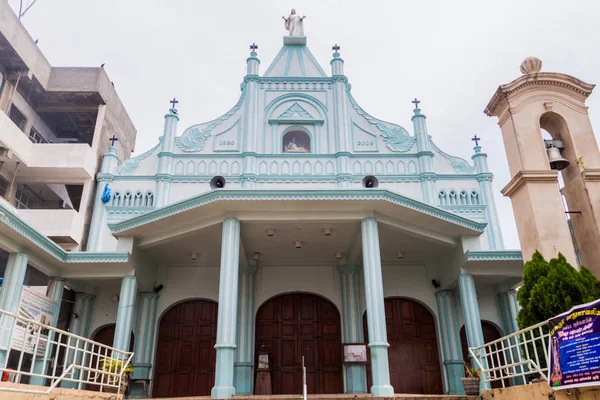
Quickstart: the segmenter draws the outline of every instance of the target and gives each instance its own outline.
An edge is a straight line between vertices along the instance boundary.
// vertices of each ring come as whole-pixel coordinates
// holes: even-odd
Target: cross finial
[[[117,136],[113,134],[112,138],[109,138],[110,143],[111,141],[111,146],[114,147],[114,142],[120,140],[116,137]]]
[[[179,103],[179,101],[177,101],[175,97],[169,102],[172,104],[172,108],[175,108],[177,103]]]
[[[335,52],[338,52],[341,48],[338,44],[334,44],[336,45],[332,46],[332,50]]]
[[[480,138],[478,138],[476,134],[475,134],[473,138],[470,140],[474,141],[476,146],[479,146],[478,142],[482,139]]]
[[[257,50],[258,49],[258,45],[257,45],[253,42],[252,45],[250,45],[251,52],[252,50],[253,52]]]
[[[410,103],[413,103],[415,105],[415,109],[419,108],[419,105],[420,101],[416,98]]]

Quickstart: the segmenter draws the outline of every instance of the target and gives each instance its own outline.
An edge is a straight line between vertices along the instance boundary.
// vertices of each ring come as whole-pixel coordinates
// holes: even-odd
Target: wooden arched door
[[[158,339],[155,368],[153,392],[153,397],[168,397],[205,396],[209,395],[214,384],[216,353],[214,346],[216,342],[217,318],[217,303],[205,300],[191,300],[177,304],[166,312],[162,317],[159,324]]]
[[[92,337],[93,341],[112,347],[114,342],[114,337],[116,326],[115,324],[111,324],[103,327],[96,331]],[[99,391],[101,386],[92,384],[86,384],[86,390]],[[130,338],[129,352],[132,352],[134,348],[134,336],[132,331]],[[96,367],[97,363],[97,357],[93,355],[91,365]],[[101,350],[102,353],[105,350]]]
[[[487,343],[501,338],[502,334],[501,333],[496,326],[486,321],[481,321],[484,343]],[[470,361],[468,349],[468,344],[466,334],[465,326],[463,325],[460,331],[460,335],[463,358],[464,361]],[[491,382],[492,389],[503,388],[502,382],[500,380]],[[501,362],[504,362],[504,356],[505,355],[501,354],[496,355],[499,357]],[[504,387],[510,386],[510,382],[507,378],[504,383]]]
[[[269,353],[273,394],[302,394],[302,376],[301,359],[304,355],[307,377],[307,391],[312,394],[343,393],[341,330],[340,316],[337,309],[331,302],[315,295],[299,293],[278,296],[264,303],[258,311],[256,319],[255,355],[261,348]]]
[[[434,317],[427,308],[412,300],[400,298],[385,299],[385,313],[388,343],[391,345],[388,349],[390,372],[390,381],[395,393],[414,394],[443,394],[442,377]],[[365,340],[368,342],[367,316],[365,312],[363,319]],[[367,373],[368,387],[372,385],[370,358],[367,367]]]

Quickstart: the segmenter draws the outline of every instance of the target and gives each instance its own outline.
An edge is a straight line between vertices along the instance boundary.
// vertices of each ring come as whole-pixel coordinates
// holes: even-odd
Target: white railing
[[[111,347],[0,309],[0,373],[11,382],[34,384],[38,386],[49,386],[44,390],[22,387],[0,386],[0,391],[12,391],[36,393],[49,393],[58,386],[89,390],[108,391],[122,393],[125,371],[131,363],[133,353],[121,351]]]
[[[548,345],[549,335],[547,327],[549,321],[546,321],[477,347],[468,348],[470,355],[476,366],[481,372],[482,379],[487,383],[500,381],[503,387],[523,384],[534,378],[541,378],[547,381],[548,371]]]

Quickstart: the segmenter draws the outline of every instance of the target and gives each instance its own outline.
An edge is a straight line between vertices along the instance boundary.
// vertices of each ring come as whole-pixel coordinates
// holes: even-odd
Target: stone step
[[[407,394],[397,394],[393,397],[373,397],[368,394],[333,394],[331,395],[308,395],[309,400],[389,400],[480,400],[480,396],[450,395],[429,395]],[[234,396],[232,400],[298,400],[302,399],[302,395],[273,395],[269,396]],[[199,396],[194,397],[162,398],[159,400],[214,400],[209,397]]]

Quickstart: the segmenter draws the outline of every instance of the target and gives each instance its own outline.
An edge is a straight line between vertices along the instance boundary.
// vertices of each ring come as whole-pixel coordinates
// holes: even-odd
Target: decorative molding
[[[475,166],[473,166],[467,161],[461,158],[449,155],[443,151],[429,138],[430,143],[437,153],[441,155],[448,160],[456,171],[461,174],[471,174],[475,172]]]
[[[199,152],[205,147],[207,139],[211,136],[214,129],[215,128],[235,114],[241,107],[245,98],[245,89],[239,99],[232,109],[220,117],[210,122],[196,125],[190,127],[183,132],[182,136],[175,138],[175,143],[183,152]]]
[[[600,169],[598,168],[585,168],[581,173],[582,176],[585,182],[596,182],[600,181]]]
[[[528,183],[545,183],[556,184],[558,180],[557,170],[531,170],[529,171],[519,171],[501,191],[502,194],[507,197],[511,197],[515,194]]]
[[[510,97],[517,92],[523,89],[531,86],[548,87],[569,92],[573,92],[579,96],[582,102],[590,95],[595,85],[587,83],[569,75],[560,73],[543,72],[534,74],[523,75],[507,84],[499,86],[492,98],[486,107],[484,113],[489,116],[499,116],[507,106]]]
[[[136,157],[130,159],[126,161],[115,169],[115,175],[128,175],[134,173],[137,169],[142,161],[149,157],[151,155],[158,149],[161,144],[163,136],[161,137],[158,144],[149,150],[142,154]]]
[[[113,233],[119,233],[196,208],[219,201],[320,201],[324,200],[333,201],[343,200],[350,201],[362,201],[367,200],[384,201],[416,211],[478,232],[483,232],[487,224],[479,223],[438,208],[387,190],[297,190],[285,190],[276,192],[264,190],[250,190],[230,190],[210,191],[182,201],[168,205],[141,216],[117,223],[109,224],[109,227]]]
[[[523,261],[522,252],[519,250],[469,250],[467,253],[467,261]]]

